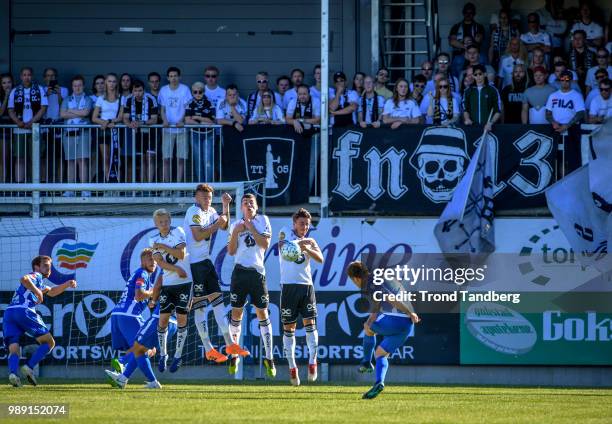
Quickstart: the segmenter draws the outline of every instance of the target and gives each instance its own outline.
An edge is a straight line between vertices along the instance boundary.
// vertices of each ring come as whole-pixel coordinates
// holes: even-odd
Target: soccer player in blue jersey
[[[33,386],[38,385],[32,369],[55,347],[55,341],[44,323],[35,310],[35,305],[42,303],[45,295],[54,297],[62,293],[69,288],[74,288],[78,285],[75,280],[69,280],[62,284],[52,287],[47,286],[43,280],[51,275],[52,260],[49,256],[39,255],[32,260],[32,272],[23,276],[3,316],[3,335],[5,344],[9,351],[8,361],[9,371],[9,381],[15,387],[20,387],[22,383],[18,373],[20,353],[20,337],[25,333],[33,336],[40,345],[28,362],[21,367],[21,373]]]
[[[389,365],[388,356],[405,343],[414,325],[420,322],[420,318],[414,311],[411,304],[407,302],[386,301],[377,302],[372,298],[373,305],[370,316],[364,325],[364,331],[367,336],[381,335],[385,337],[376,349],[374,355],[376,359],[376,383],[363,395],[363,399],[372,399],[378,396],[384,389],[384,382]],[[369,270],[363,263],[356,261],[348,265],[347,274],[354,284],[361,288],[368,285]],[[385,283],[379,286],[368,287],[367,292],[372,294],[374,290],[379,290],[383,293],[391,293],[395,294],[402,289],[400,284],[389,284]],[[364,352],[364,358],[368,358],[371,352]]]
[[[153,258],[153,249],[145,248],[140,255],[141,267],[136,270],[127,282],[121,297],[111,313],[111,337],[113,350],[122,351],[127,351],[123,357],[111,361],[112,368],[119,372],[123,372],[123,366],[129,362],[134,356],[133,352],[129,350],[133,344],[137,334],[144,322],[143,315],[149,299],[153,293],[153,288],[154,282],[151,278],[156,268],[156,264]]]

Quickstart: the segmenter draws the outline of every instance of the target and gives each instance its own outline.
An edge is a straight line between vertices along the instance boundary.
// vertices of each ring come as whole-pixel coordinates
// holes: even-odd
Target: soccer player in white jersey
[[[206,309],[208,303],[212,306],[216,322],[224,337],[227,347],[232,343],[229,335],[225,307],[217,273],[210,256],[210,241],[215,232],[221,229],[227,229],[229,221],[229,206],[232,199],[228,192],[222,195],[223,212],[220,216],[211,205],[214,191],[209,184],[199,184],[195,191],[195,204],[188,209],[185,216],[183,228],[186,234],[187,248],[193,280],[193,295],[191,308],[194,312],[194,320],[205,350],[206,359],[219,363],[227,361],[227,356],[218,352],[211,343],[208,332]]]
[[[171,313],[175,310],[178,327],[175,353],[169,371],[176,372],[181,364],[182,352],[187,335],[187,319],[192,287],[192,283],[188,256],[186,252],[186,246],[185,233],[181,227],[170,228],[171,218],[169,211],[163,209],[159,209],[154,212],[153,217],[155,225],[160,232],[149,239],[150,247],[154,249],[154,260],[163,270],[163,283],[159,299],[160,311],[158,334],[160,349],[160,359],[158,366],[159,372],[164,372],[166,368],[167,356],[167,329]]]
[[[232,307],[230,333],[233,343],[226,348],[226,352],[233,355],[230,361],[229,372],[235,374],[241,356],[250,355],[249,351],[240,347],[241,322],[243,315],[243,310],[248,295],[255,308],[265,352],[265,358],[263,362],[268,376],[272,378],[276,377],[276,370],[273,358],[273,344],[272,327],[268,315],[269,296],[266,283],[264,262],[265,252],[269,246],[272,232],[268,217],[257,213],[258,207],[255,195],[249,193],[241,197],[241,209],[244,218],[231,224],[227,251],[230,256],[235,256],[235,263],[231,278],[230,293],[230,299]]]
[[[298,315],[302,316],[309,354],[308,381],[313,382],[317,380],[317,362],[318,334],[316,326],[317,306],[310,264],[310,258],[319,263],[323,263],[323,255],[316,241],[312,238],[306,238],[311,224],[311,215],[306,209],[300,208],[292,216],[293,223],[292,228],[282,228],[279,234],[279,250],[285,241],[296,241],[300,247],[301,253],[295,261],[291,262],[279,255],[280,264],[281,300],[280,304],[283,327],[283,339],[284,353],[289,363],[291,384],[295,386],[301,385],[295,357],[295,350],[296,346],[295,333]]]

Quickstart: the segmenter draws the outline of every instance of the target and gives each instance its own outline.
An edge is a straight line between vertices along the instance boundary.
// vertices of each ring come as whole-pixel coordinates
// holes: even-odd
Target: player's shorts
[[[160,349],[158,335],[158,327],[159,317],[155,316],[151,316],[144,324],[139,331],[135,340],[141,345],[149,349],[155,348],[159,350]],[[177,331],[177,323],[175,318],[171,316],[168,326],[168,338],[171,339]]]
[[[137,334],[143,323],[142,319],[134,316],[113,314],[111,316],[111,338],[113,350],[127,350],[132,346]]]
[[[214,265],[210,259],[207,259],[200,262],[190,264],[192,274],[193,284],[193,294],[194,298],[205,296],[215,293],[221,293],[219,278],[215,269]]]
[[[412,329],[413,324],[411,320],[408,316],[403,316],[387,315],[383,314],[377,318],[377,319],[371,326],[372,331],[378,335],[384,336],[384,338],[380,345],[387,353],[392,353],[405,343]]]
[[[174,311],[179,314],[187,314],[192,288],[192,282],[168,286],[162,286],[159,298],[160,309],[160,313],[170,313]]]
[[[19,343],[21,336],[26,333],[35,338],[49,333],[49,331],[39,315],[33,310],[26,308],[17,307],[15,308],[7,308],[4,313],[3,318],[3,331],[4,345],[8,348],[10,344]]]
[[[299,314],[304,319],[311,319],[317,317],[317,308],[315,292],[313,285],[299,284],[283,284],[281,290],[281,298],[280,302],[281,314],[281,321],[284,325],[296,322]]]
[[[256,308],[263,309],[267,308],[269,304],[269,296],[265,276],[252,268],[247,268],[237,264],[232,272],[230,288],[230,302],[232,307],[241,308],[245,306],[247,296],[250,296],[250,300]]]

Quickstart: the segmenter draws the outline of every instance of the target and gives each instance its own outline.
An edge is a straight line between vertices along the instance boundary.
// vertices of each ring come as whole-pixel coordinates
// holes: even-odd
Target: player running
[[[111,386],[123,389],[127,384],[129,379],[135,370],[139,368],[147,380],[143,388],[152,389],[161,389],[162,387],[156,378],[151,365],[150,359],[160,347],[157,335],[157,331],[160,313],[160,307],[157,301],[163,280],[160,277],[156,282],[151,300],[149,302],[149,306],[155,306],[153,313],[140,329],[137,334],[131,349],[133,356],[121,372],[117,372],[105,370],[106,375],[111,379]],[[167,332],[171,338],[177,331],[176,319],[172,316],[170,316]]]
[[[156,268],[156,264],[153,258],[153,250],[149,248],[144,248],[140,255],[141,266],[133,274],[127,282],[121,297],[111,313],[111,335],[112,347],[114,351],[127,351],[123,357],[111,359],[111,367],[121,374],[124,366],[134,357],[134,353],[130,350],[138,332],[144,322],[143,314],[153,291],[154,282],[152,278]]]
[[[372,399],[378,396],[384,389],[384,382],[389,365],[388,356],[405,343],[412,329],[413,324],[420,323],[420,318],[414,311],[410,302],[377,302],[372,298],[370,300],[374,306],[372,313],[364,325],[365,334],[369,336],[381,335],[385,338],[376,349],[375,353],[376,363],[376,381],[372,388],[363,394],[363,399]],[[361,288],[369,284],[369,271],[363,263],[356,261],[348,265],[347,274],[354,284]],[[402,288],[398,285],[384,283],[383,285],[368,287],[368,293],[378,290],[391,293],[396,293]],[[371,356],[371,352],[364,352],[364,358]]]
[[[289,364],[290,372],[290,381],[293,386],[300,386],[300,381],[295,356],[296,341],[295,336],[298,315],[302,316],[309,354],[308,381],[313,383],[317,378],[317,362],[318,334],[316,326],[317,307],[310,263],[311,258],[319,263],[323,263],[323,255],[316,241],[312,238],[305,238],[311,226],[311,214],[305,209],[301,208],[293,214],[292,219],[293,224],[291,229],[282,228],[279,234],[279,250],[285,241],[296,241],[300,247],[301,252],[298,258],[292,263],[279,255],[280,264],[281,300],[281,320],[283,324],[283,340],[284,352]]]
[[[210,256],[210,241],[215,232],[220,229],[227,229],[229,221],[229,206],[232,199],[228,192],[222,195],[223,212],[220,216],[211,205],[214,191],[212,187],[207,184],[200,184],[196,187],[195,196],[195,204],[188,209],[185,216],[183,228],[186,234],[186,243],[193,280],[193,289],[192,310],[194,310],[194,320],[205,350],[206,359],[219,363],[227,361],[227,356],[217,351],[212,344],[208,333],[206,309],[207,303],[212,306],[215,319],[222,333],[227,347],[231,345],[225,307],[217,273]]]
[[[176,372],[181,365],[182,359],[182,352],[187,335],[187,319],[192,287],[188,255],[186,253],[185,233],[181,227],[171,228],[170,224],[171,218],[170,213],[164,209],[157,209],[153,215],[154,221],[159,233],[149,239],[150,246],[154,251],[153,259],[163,270],[163,282],[159,299],[160,311],[158,330],[158,335],[160,350],[160,357],[158,368],[160,372],[164,372],[167,364],[167,354],[168,324],[171,313],[175,311],[178,325],[175,354],[169,369],[171,373]]]
[[[254,305],[265,350],[265,358],[263,362],[268,376],[273,378],[277,375],[273,357],[273,344],[272,327],[268,315],[269,296],[265,278],[264,258],[266,249],[270,246],[271,227],[268,217],[257,213],[258,207],[255,195],[249,193],[242,196],[241,203],[242,219],[232,224],[229,231],[230,235],[227,248],[228,254],[235,257],[235,265],[232,273],[230,289],[230,298],[232,307],[230,333],[233,343],[226,347],[226,352],[233,355],[230,361],[229,372],[235,375],[240,357],[250,355],[249,351],[240,347],[241,322],[245,303],[248,295]]]
[[[55,347],[55,341],[45,324],[35,310],[35,305],[42,303],[45,295],[53,297],[59,295],[69,288],[76,288],[77,282],[72,279],[53,287],[47,286],[43,279],[50,277],[52,266],[52,259],[48,256],[41,255],[36,257],[31,261],[32,272],[25,275],[20,279],[20,283],[4,313],[3,320],[3,334],[4,342],[9,352],[8,358],[9,382],[15,387],[21,387],[22,383],[18,373],[20,354],[20,339],[24,332],[34,337],[39,344],[38,348],[26,364],[21,367],[21,373],[33,386],[38,385],[32,369]]]

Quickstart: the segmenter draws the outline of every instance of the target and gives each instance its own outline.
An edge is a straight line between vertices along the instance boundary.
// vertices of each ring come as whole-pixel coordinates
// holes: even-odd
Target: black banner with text
[[[334,130],[330,148],[330,173],[329,178],[330,210],[337,212],[359,210],[420,215],[439,215],[449,200],[467,168],[470,159],[483,133],[483,127],[444,127],[412,125],[402,126],[395,130],[388,127],[362,129],[357,127]],[[555,179],[557,135],[549,125],[521,125],[501,124],[494,127],[495,152],[494,181],[492,181],[496,210],[511,210],[546,206],[544,191]]]

